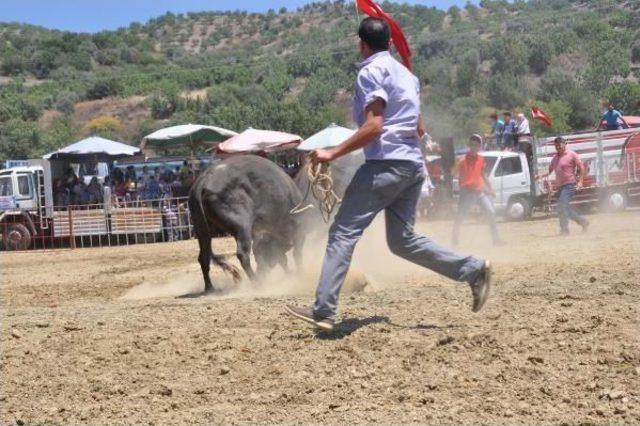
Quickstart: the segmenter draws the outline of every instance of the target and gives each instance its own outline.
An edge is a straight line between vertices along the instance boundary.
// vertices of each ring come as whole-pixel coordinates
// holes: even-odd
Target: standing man
[[[569,235],[569,219],[573,220],[581,226],[584,233],[588,230],[589,222],[581,216],[571,207],[570,202],[574,195],[577,189],[582,188],[584,180],[585,170],[584,164],[580,160],[578,154],[566,148],[566,139],[560,136],[554,140],[556,152],[552,160],[548,171],[536,177],[537,180],[548,176],[552,173],[555,173],[555,182],[558,193],[558,210],[560,226],[560,235]],[[576,170],[578,171],[580,177],[576,178]]]
[[[331,227],[314,305],[310,307],[285,307],[288,313],[326,331],[333,330],[339,294],[349,267],[355,246],[362,234],[380,211],[385,211],[387,241],[391,251],[398,256],[455,280],[469,283],[472,292],[474,313],[479,311],[487,300],[490,287],[491,271],[489,262],[470,256],[463,256],[443,248],[424,236],[417,234],[414,229],[416,206],[425,177],[424,162],[419,145],[420,138],[424,133],[420,112],[419,80],[406,68],[392,57],[389,52],[390,32],[387,22],[376,18],[364,18],[358,30],[360,53],[363,59],[356,81],[353,108],[354,117],[359,126],[355,134],[337,147],[313,151],[310,156],[312,163],[329,162],[357,149],[364,148],[366,162],[358,170],[346,190],[343,201]]]
[[[597,126],[596,125],[596,130],[600,129],[603,120],[604,122],[605,120],[606,130],[618,130],[622,129],[621,123],[628,127],[629,126],[619,111],[614,109],[613,103],[609,103],[607,111],[602,114],[601,119]]]
[[[490,117],[492,121],[492,126],[491,135],[495,141],[495,145],[501,150],[505,149],[504,148],[503,139],[503,135],[505,127],[504,121],[499,118],[497,113],[493,113]]]
[[[531,136],[531,133],[528,119],[526,117],[523,113],[518,113],[516,117],[516,128],[515,149],[519,149],[520,136]]]
[[[462,160],[457,163],[456,167],[459,177],[460,195],[458,208],[454,223],[452,242],[454,246],[458,245],[460,227],[469,209],[472,205],[477,204],[482,208],[489,222],[492,240],[494,245],[502,245],[503,243],[498,234],[493,204],[487,193],[495,197],[495,193],[492,188],[490,183],[487,178],[484,158],[478,154],[482,145],[482,139],[479,135],[475,134],[470,137],[468,145],[469,151]]]
[[[517,126],[514,120],[512,120],[512,116],[511,112],[504,112],[503,115],[504,119],[504,123],[503,138],[504,149],[511,151],[515,146],[515,141],[517,130]]]

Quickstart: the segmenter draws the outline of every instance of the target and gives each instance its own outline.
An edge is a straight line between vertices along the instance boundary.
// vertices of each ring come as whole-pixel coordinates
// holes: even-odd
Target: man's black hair
[[[372,17],[367,17],[361,21],[358,33],[359,38],[369,46],[375,52],[387,50],[389,49],[390,35],[390,29],[388,23],[381,19]]]
[[[567,144],[567,140],[566,138],[562,136],[559,136],[555,138],[554,141],[555,144]]]
[[[504,117],[505,116],[507,116],[511,117],[512,115],[512,113],[508,111],[507,111],[503,112]]]

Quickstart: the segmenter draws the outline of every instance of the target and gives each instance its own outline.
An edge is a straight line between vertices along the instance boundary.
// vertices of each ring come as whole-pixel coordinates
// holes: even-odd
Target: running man
[[[472,256],[463,256],[441,247],[426,237],[415,233],[414,226],[416,207],[425,177],[424,160],[418,143],[425,130],[420,115],[420,92],[418,79],[406,68],[392,57],[389,51],[390,31],[385,21],[375,18],[364,18],[359,28],[361,63],[356,82],[353,107],[354,118],[360,127],[355,134],[337,147],[313,151],[310,155],[312,163],[329,162],[357,149],[364,148],[366,162],[358,170],[346,190],[343,201],[331,227],[314,305],[307,307],[286,306],[287,313],[327,331],[333,331],[337,310],[338,299],[357,241],[379,212],[385,211],[387,241],[391,251],[402,258],[435,271],[454,280],[469,283],[473,298],[473,312],[479,311],[486,302],[490,290],[491,270],[489,262]]]
[[[555,138],[554,142],[556,153],[553,157],[548,171],[536,177],[536,179],[541,179],[547,177],[552,173],[555,173],[555,182],[558,193],[558,211],[560,226],[560,235],[569,235],[569,219],[573,220],[581,226],[583,232],[586,232],[590,223],[571,207],[570,202],[574,195],[577,189],[581,189],[583,185],[585,173],[585,168],[577,153],[571,151],[566,148],[567,141],[564,137],[560,136]],[[578,178],[576,178],[576,170],[578,170]]]
[[[469,151],[464,158],[457,163],[456,167],[459,177],[460,195],[457,213],[454,222],[452,242],[454,246],[458,245],[460,227],[472,205],[477,204],[482,208],[489,222],[492,240],[494,245],[502,245],[503,243],[498,234],[494,207],[489,195],[495,196],[495,193],[486,175],[486,170],[484,158],[478,154],[482,145],[482,139],[480,135],[475,134],[470,137],[468,145]]]

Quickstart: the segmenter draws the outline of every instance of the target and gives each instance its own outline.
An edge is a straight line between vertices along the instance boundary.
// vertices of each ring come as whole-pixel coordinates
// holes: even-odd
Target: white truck
[[[74,167],[79,165],[63,161],[51,161],[43,159],[29,160],[29,164],[0,170],[0,234],[3,250],[21,250],[37,247],[43,248],[58,246],[74,247],[78,238],[81,242],[104,238],[111,244],[111,237],[128,240],[130,236],[144,237],[146,243],[150,235],[154,241],[167,239],[165,223],[167,218],[164,210],[167,204],[179,202],[178,198],[141,202],[137,201],[125,202],[113,205],[109,196],[103,204],[72,206],[61,206],[55,205],[53,193],[53,180],[63,176],[68,167]],[[82,179],[91,179],[92,175],[83,174]],[[180,228],[188,229],[188,222]],[[97,176],[100,181],[104,176]]]
[[[584,182],[584,188],[577,193],[573,200],[574,204],[593,205],[610,210],[620,210],[625,208],[629,202],[640,199],[640,132],[636,129],[619,130],[565,135],[569,149],[578,153],[587,170]],[[535,182],[534,177],[547,169],[555,152],[553,137],[538,139],[530,138],[520,141],[521,151],[488,151],[481,153],[487,163],[488,176],[496,194],[494,204],[497,212],[512,220],[520,220],[529,218],[534,210],[549,211],[555,207],[556,199],[553,178]]]

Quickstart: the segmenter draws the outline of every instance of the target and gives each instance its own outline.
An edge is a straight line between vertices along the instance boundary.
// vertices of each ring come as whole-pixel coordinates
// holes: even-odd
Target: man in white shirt
[[[385,211],[387,241],[391,252],[409,261],[434,271],[449,278],[469,285],[473,296],[473,312],[479,311],[487,300],[491,277],[490,263],[482,259],[458,254],[443,247],[415,231],[414,227],[416,208],[426,176],[423,155],[420,148],[420,139],[425,133],[421,118],[419,81],[408,69],[394,59],[389,52],[390,30],[386,22],[375,18],[367,18],[362,21],[359,31],[362,60],[356,82],[353,106],[354,117],[359,126],[355,134],[335,148],[317,150],[311,153],[311,163],[329,162],[357,149],[363,149],[367,161],[358,170],[346,190],[343,201],[331,227],[314,305],[304,307],[286,306],[286,312],[325,331],[333,331],[339,294],[351,261],[353,251],[360,237],[379,212]]]
[[[518,113],[516,117],[516,131],[515,146],[517,149],[521,136],[531,136],[530,128],[528,120],[523,113]]]

